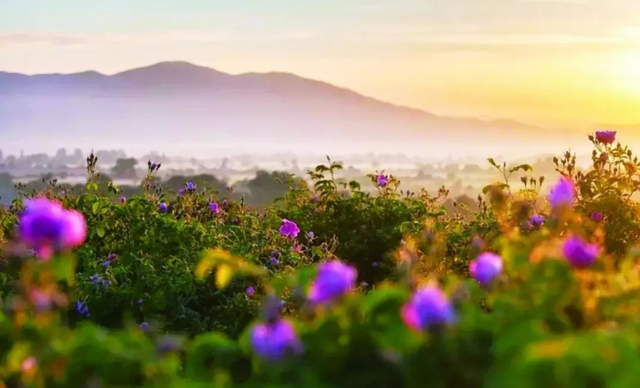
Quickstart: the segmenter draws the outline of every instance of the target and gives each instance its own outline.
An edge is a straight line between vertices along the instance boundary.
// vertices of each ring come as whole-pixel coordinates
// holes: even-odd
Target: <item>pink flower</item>
[[[595,136],[597,141],[604,144],[611,144],[615,142],[617,132],[615,131],[596,131]]]

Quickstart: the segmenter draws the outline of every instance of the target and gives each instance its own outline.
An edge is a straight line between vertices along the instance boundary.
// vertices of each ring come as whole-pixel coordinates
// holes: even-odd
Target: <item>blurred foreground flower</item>
[[[402,307],[401,312],[402,318],[406,325],[416,330],[424,330],[434,325],[452,323],[455,319],[455,313],[452,305],[442,290],[436,285],[432,284],[418,289],[409,301]]]
[[[596,131],[595,134],[596,140],[601,143],[606,144],[611,144],[615,142],[617,132],[615,131]]]
[[[544,222],[544,218],[541,216],[536,214],[536,215],[531,216],[529,219],[529,223],[534,227],[540,227]]]
[[[302,345],[291,323],[286,320],[280,319],[272,323],[264,323],[254,326],[250,335],[252,347],[255,352],[259,357],[272,361],[278,361],[285,357],[287,354],[298,353],[302,351]]]
[[[21,370],[26,373],[31,372],[36,368],[37,364],[36,358],[32,356],[27,358],[22,362],[21,366]]]
[[[300,230],[296,223],[292,221],[285,219],[283,219],[279,231],[280,234],[287,237],[296,238],[297,236],[300,232]]]
[[[554,187],[551,188],[549,195],[549,201],[552,207],[553,208],[557,208],[571,206],[575,198],[575,187],[573,181],[565,177],[561,177]]]
[[[317,275],[310,288],[308,298],[311,303],[326,303],[349,292],[354,287],[357,277],[357,273],[356,269],[338,261],[333,261],[320,264]]]
[[[571,266],[575,268],[585,268],[594,263],[598,256],[599,248],[597,244],[590,244],[588,243],[580,237],[574,236],[566,240],[563,245],[563,254]]]
[[[495,253],[485,252],[481,254],[474,260],[470,264],[469,269],[471,276],[483,285],[487,285],[501,273],[503,269],[503,262],[501,257]]]
[[[69,250],[82,244],[86,237],[86,223],[83,215],[77,211],[64,209],[61,204],[44,198],[28,200],[25,205],[25,210],[20,217],[19,226],[20,240],[39,255],[44,260],[50,259],[55,252]]]

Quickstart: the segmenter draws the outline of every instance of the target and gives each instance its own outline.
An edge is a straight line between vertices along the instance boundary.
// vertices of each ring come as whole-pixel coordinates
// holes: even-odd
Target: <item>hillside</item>
[[[424,111],[395,105],[368,97],[347,89],[286,73],[247,73],[234,75],[184,62],[165,62],[108,76],[94,71],[71,74],[52,74],[30,75],[0,72],[0,121],[2,125],[1,140],[14,143],[26,137],[36,137],[41,141],[72,137],[78,143],[108,143],[109,139],[125,137],[133,142],[165,139],[204,142],[268,141],[272,142],[307,141],[315,142],[332,140],[385,142],[393,138],[408,137],[410,141],[487,143],[530,140],[559,136],[555,132],[508,120],[490,121],[443,117]]]

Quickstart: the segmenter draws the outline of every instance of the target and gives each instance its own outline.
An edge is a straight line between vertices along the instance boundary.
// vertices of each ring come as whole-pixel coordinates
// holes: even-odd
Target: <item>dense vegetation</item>
[[[152,178],[161,166],[151,163],[140,194],[127,197],[95,172],[96,158],[88,158],[88,185],[79,193],[62,190],[53,182],[32,198],[18,198],[9,209],[0,209],[0,241],[5,247],[1,257],[0,378],[7,387],[396,387],[640,387],[640,285],[637,244],[640,234],[638,204],[632,197],[640,187],[637,157],[615,141],[615,132],[598,132],[593,138],[592,168],[581,172],[570,152],[555,160],[560,177],[551,177],[551,193],[543,196],[545,177],[535,177],[529,165],[512,166],[488,160],[506,179],[483,189],[474,214],[445,210],[446,189],[434,194],[401,191],[399,181],[379,171],[369,177],[378,194],[364,193],[357,182],[337,182],[333,177],[340,164],[330,161],[310,172],[313,187],[291,177],[286,194],[268,207],[253,208],[241,200],[227,199],[195,182],[185,181],[177,196],[170,195]],[[510,181],[521,175],[520,190]]]

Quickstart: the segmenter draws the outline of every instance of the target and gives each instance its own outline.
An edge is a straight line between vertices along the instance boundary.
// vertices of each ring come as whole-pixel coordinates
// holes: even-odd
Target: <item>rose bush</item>
[[[609,132],[594,135],[596,150],[593,167],[580,172],[572,155],[565,155],[548,195],[541,193],[543,178],[532,178],[529,165],[508,167],[489,160],[504,176],[504,181],[486,187],[473,219],[443,212],[444,188],[437,196],[399,192],[397,179],[382,172],[370,175],[379,195],[364,194],[355,183],[340,182],[331,176],[339,164],[320,166],[312,173],[313,188],[291,181],[289,194],[272,206],[259,209],[212,195],[197,183],[187,182],[177,197],[168,196],[149,179],[142,194],[120,200],[121,194],[112,184],[105,193],[90,163],[88,184],[82,193],[60,193],[54,184],[34,198],[19,198],[9,210],[0,209],[1,238],[5,243],[0,274],[3,308],[0,317],[0,378],[4,386],[53,387],[503,387],[632,387],[640,384],[640,273],[634,197],[637,163]],[[508,180],[515,173],[522,174],[523,190],[516,190]],[[159,165],[149,163],[150,178]]]

